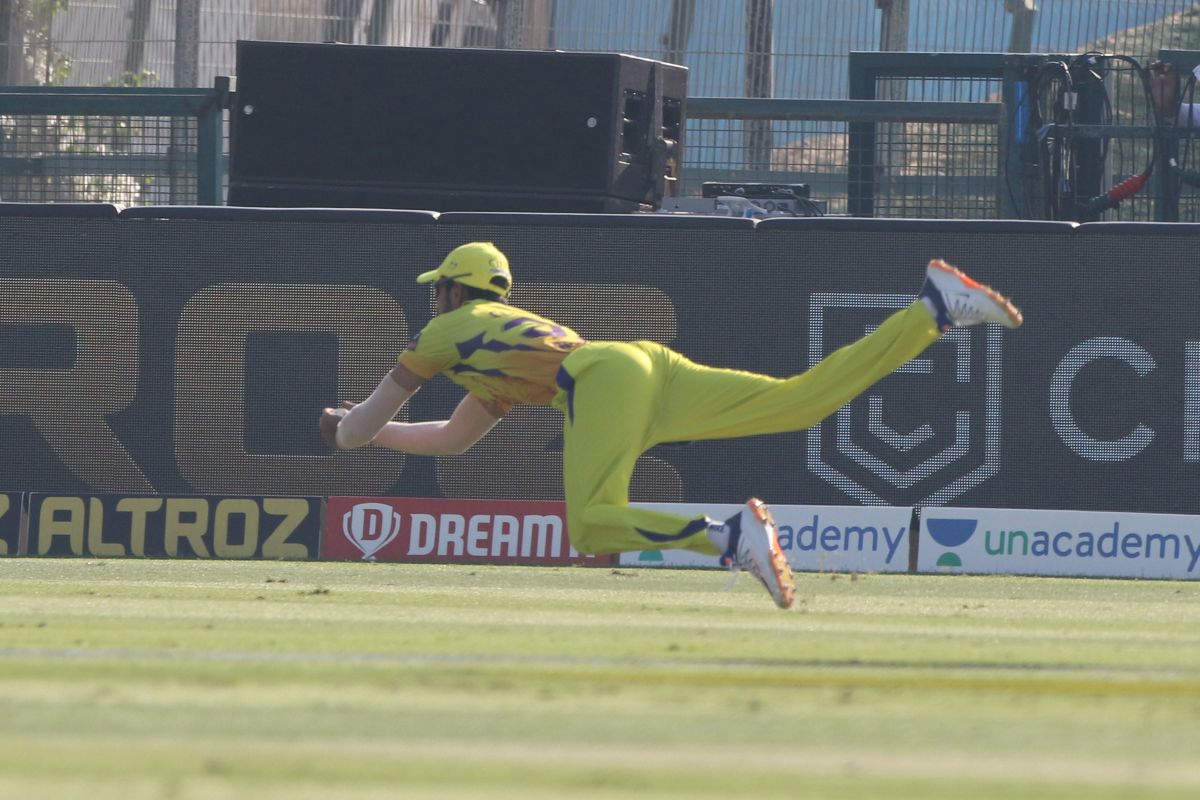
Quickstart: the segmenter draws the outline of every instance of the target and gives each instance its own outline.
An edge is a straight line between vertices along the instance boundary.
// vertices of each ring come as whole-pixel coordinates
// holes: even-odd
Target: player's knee
[[[621,547],[614,544],[614,530],[610,527],[593,524],[587,524],[580,519],[575,525],[568,524],[568,534],[572,547],[579,553],[583,555],[603,555],[621,552]]]
[[[597,555],[604,552],[598,542],[584,533],[576,534],[572,531],[569,537],[573,548],[579,553],[583,555]]]

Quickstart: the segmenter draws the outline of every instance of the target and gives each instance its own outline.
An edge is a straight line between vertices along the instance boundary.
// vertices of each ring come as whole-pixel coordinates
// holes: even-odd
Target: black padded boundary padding
[[[60,217],[93,218],[116,218],[121,210],[118,206],[105,203],[36,203],[0,202],[0,217]]]
[[[789,229],[840,232],[864,231],[869,232],[885,232],[892,231],[906,233],[926,232],[935,233],[951,232],[997,234],[1003,233],[1040,235],[1045,234],[1070,234],[1079,227],[1079,223],[1058,221],[992,220],[949,220],[842,217],[825,216],[821,217],[770,217],[759,221],[759,227],[765,232]]]
[[[1127,222],[1096,222],[1079,225],[1079,235],[1090,236],[1150,236],[1190,238],[1200,234],[1200,223]]]
[[[23,462],[3,475],[3,490],[315,495],[343,494],[531,498],[561,498],[561,417],[551,409],[519,407],[470,453],[452,458],[407,457],[375,450],[333,455],[322,445],[314,422],[322,405],[365,398],[430,318],[430,289],[414,280],[465,240],[495,241],[514,268],[513,303],[574,328],[587,339],[656,340],[701,363],[786,378],[802,372],[913,303],[929,257],[943,257],[1013,298],[1026,314],[1023,328],[977,327],[950,331],[902,369],[885,376],[813,429],[655,448],[638,464],[630,494],[636,500],[736,503],[755,493],[778,503],[832,504],[868,503],[1200,513],[1200,322],[1196,313],[1200,225],[1109,227],[1046,224],[1014,232],[1004,224],[856,222],[839,227],[697,218],[689,221],[501,215],[391,224],[347,212],[345,219],[104,219],[0,217],[6,269],[0,277],[0,372],[22,387],[21,408],[71,408],[71,417],[0,413],[0,441]],[[446,419],[463,396],[459,387],[441,379],[428,381],[405,408],[406,420]]]
[[[743,230],[753,230],[756,223],[754,219],[727,217],[711,217],[659,214],[541,214],[490,212],[444,212],[439,215],[438,222],[440,226],[463,225],[541,227],[568,226],[574,228],[591,228],[680,230],[684,229],[707,230],[734,229]]]
[[[386,223],[419,225],[436,224],[438,216],[437,212],[415,210],[312,208],[237,207],[225,206],[139,206],[124,209],[120,214],[120,219],[191,219],[195,220],[275,222],[286,221],[371,223]]]

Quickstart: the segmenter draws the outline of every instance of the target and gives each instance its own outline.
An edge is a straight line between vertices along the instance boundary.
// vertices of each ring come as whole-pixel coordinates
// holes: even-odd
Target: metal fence
[[[73,0],[69,3],[39,2],[0,3],[0,84],[211,86],[215,76],[234,74],[234,43],[239,39],[361,43],[415,46],[469,46],[626,52],[681,63],[690,68],[692,94],[717,97],[846,98],[846,58],[851,51],[894,50],[937,52],[1078,52],[1097,48],[1143,58],[1163,48],[1194,49],[1200,44],[1197,4],[1191,0],[1041,0],[1034,12],[1011,0],[253,0]],[[195,69],[180,70],[181,58],[195,58]],[[191,83],[179,83],[180,74],[194,77]],[[195,48],[177,52],[177,41]]]
[[[0,91],[0,200],[7,202],[102,202],[120,205],[183,205],[220,203],[224,168],[222,133],[226,90],[118,88],[9,87]]]
[[[696,196],[705,180],[805,183],[832,215],[853,212],[854,197],[872,196],[871,216],[995,218],[999,215],[999,142],[1002,108],[999,103],[691,98],[682,194]],[[0,200],[12,202],[106,202],[124,206],[221,204],[226,177],[224,119],[229,102],[225,90],[85,89],[28,87],[0,92]],[[876,128],[883,134],[869,145],[877,153],[904,153],[911,163],[900,164],[896,154],[891,169],[865,179],[853,166],[865,160],[852,149],[850,131],[855,123]],[[755,123],[767,123],[774,143],[768,163],[747,165],[745,128]]]
[[[1134,56],[1146,64],[1161,48],[1200,49],[1200,5],[1182,0],[1045,0],[1034,13],[1006,0],[259,0],[74,0],[59,12],[38,17],[15,9],[54,8],[55,3],[0,3],[0,59],[7,82],[58,83],[111,94],[111,87],[138,86],[148,91],[190,73],[203,84],[235,71],[234,42],[241,38],[362,42],[401,45],[515,47],[628,52],[681,62],[691,67],[689,117],[683,168],[683,193],[695,195],[704,180],[752,180],[808,183],[831,212],[875,216],[984,218],[1002,216],[1045,218],[1004,147],[1013,104],[1001,114],[988,106],[1004,101],[1001,76],[878,76],[865,96],[852,87],[851,51],[888,49],[998,54],[1006,50],[1076,53],[1094,49]],[[0,105],[0,198],[41,200],[105,200],[126,205],[207,201],[179,166],[202,137],[174,117],[68,114],[52,106],[39,117],[19,113]],[[1105,180],[1110,184],[1135,173],[1148,161],[1148,118],[1140,86],[1119,71],[1108,81],[1112,111]],[[1122,219],[1167,218],[1158,195],[1132,199],[1110,216]],[[821,106],[848,97],[908,103],[907,108]],[[1195,186],[1178,188],[1182,219],[1198,214]],[[1181,148],[1181,160],[1198,165],[1188,141]],[[939,112],[910,104],[952,104]],[[769,105],[738,106],[741,97]]]
[[[1009,105],[992,101],[819,100],[692,98],[690,104],[681,194],[697,196],[704,181],[805,183],[830,214],[941,219],[1050,218],[1019,158],[1010,154],[1005,137],[1011,126]],[[107,202],[122,205],[218,204],[222,202],[227,148],[223,123],[230,96],[223,90],[84,89],[29,87],[0,92],[0,199],[7,201]],[[1200,142],[1188,130],[1119,121],[1095,128],[1092,139],[1108,138],[1103,178],[1106,187],[1145,168],[1149,158],[1159,162],[1152,187],[1104,217],[1125,220],[1199,220],[1198,183],[1184,183],[1162,165],[1170,154],[1193,173],[1200,160]],[[756,163],[749,154],[748,127],[765,122],[772,138],[768,161]],[[1155,154],[1155,142],[1174,143],[1169,153]],[[1075,136],[1090,135],[1081,125]]]
[[[827,204],[827,213],[875,216],[947,218],[992,218],[999,217],[1001,184],[999,164],[1002,106],[994,102],[851,100],[794,100],[695,98],[689,101],[688,158],[684,165],[683,194],[698,195],[701,182],[727,181],[807,183],[813,197]],[[748,156],[746,127],[752,122],[768,122],[773,144],[769,164],[754,164]],[[879,133],[869,142],[856,142],[852,134],[855,126],[865,126]],[[871,207],[865,214],[853,204],[865,195],[871,198]],[[856,166],[872,161],[867,172]],[[861,148],[870,148],[872,157],[868,160]]]

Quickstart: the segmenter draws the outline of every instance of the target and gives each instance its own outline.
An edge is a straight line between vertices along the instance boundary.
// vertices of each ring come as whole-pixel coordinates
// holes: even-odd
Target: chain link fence
[[[0,116],[0,199],[6,202],[106,202],[124,206],[197,204],[199,198],[196,167],[198,133],[195,119],[145,115],[15,114]]]
[[[7,202],[104,202],[123,206],[213,204],[221,200],[224,107],[228,93],[221,90],[69,87],[0,87],[0,200]]]
[[[211,87],[214,76],[234,74],[234,44],[238,38],[439,47],[504,47],[624,52],[684,64],[690,68],[692,95],[718,97],[845,98],[846,58],[854,50],[899,50],[937,52],[1029,52],[1070,53],[1119,45],[1122,53],[1144,59],[1163,48],[1187,49],[1200,43],[1200,32],[1186,13],[1198,5],[1190,0],[947,0],[70,0],[13,0],[0,4],[0,84],[127,85],[172,86],[177,74],[176,41],[194,36],[197,51],[196,86]],[[196,16],[188,30],[187,11]]]
[[[1130,55],[1147,64],[1160,49],[1200,49],[1200,4],[1185,0],[779,0],[70,0],[12,0],[0,3],[0,85],[99,87],[211,86],[217,76],[234,74],[236,40],[326,41],[431,47],[493,47],[627,52],[689,66],[691,97],[841,99],[848,97],[848,58],[853,51],[1078,53],[1093,50]],[[164,122],[115,116],[79,121],[11,116],[0,117],[0,195],[6,199],[101,199],[127,204],[171,202],[189,195],[159,187],[182,185],[163,164],[179,149],[158,132]],[[877,171],[875,214],[883,216],[997,217],[996,176],[1002,168],[996,124],[880,123],[873,145]],[[689,119],[683,169],[685,194],[698,194],[702,180],[756,180],[811,184],[813,197],[827,200],[830,213],[845,213],[851,138],[845,120]],[[897,80],[881,82],[876,97],[899,101],[998,101],[999,81]],[[78,152],[136,157],[153,152],[157,171],[131,185],[127,175],[65,174]],[[1111,96],[1113,120],[1145,119],[1140,87],[1121,83]],[[1144,160],[1145,143],[1117,139],[1110,161],[1114,179],[1133,172]],[[1120,210],[1121,218],[1150,219],[1149,207],[1142,201]],[[109,134],[125,125],[124,139]]]

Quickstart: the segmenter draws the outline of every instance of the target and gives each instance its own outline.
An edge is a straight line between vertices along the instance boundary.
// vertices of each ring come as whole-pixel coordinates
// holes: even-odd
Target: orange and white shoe
[[[747,501],[745,509],[726,523],[729,529],[729,546],[721,558],[721,564],[733,570],[743,570],[752,574],[760,580],[771,595],[777,606],[786,609],[793,605],[795,590],[794,576],[786,557],[779,546],[777,527],[766,504],[755,497]]]
[[[989,287],[975,281],[960,270],[940,259],[934,259],[928,263],[925,282],[918,296],[934,317],[940,330],[944,332],[952,328],[983,323],[997,323],[1009,328],[1018,328],[1023,322],[1023,315],[1011,301]]]

